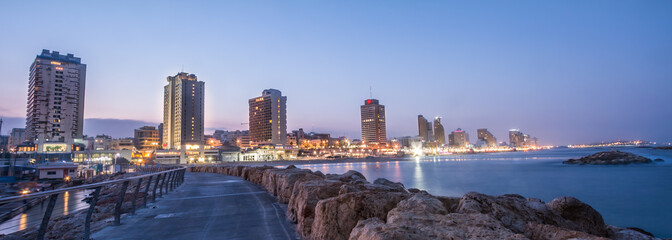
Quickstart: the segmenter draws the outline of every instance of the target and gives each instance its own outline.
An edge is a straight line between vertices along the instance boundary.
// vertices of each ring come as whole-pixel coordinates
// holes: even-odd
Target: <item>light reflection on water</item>
[[[27,219],[27,215],[28,214],[24,213],[20,215],[20,221],[18,230],[21,231],[26,229]]]
[[[69,213],[68,209],[69,201],[69,192],[64,192],[63,195],[64,200],[63,203],[63,215],[68,215]]]
[[[4,222],[0,223],[0,234],[9,234],[18,231],[24,230],[27,228],[38,227],[42,219],[48,203],[48,199],[47,199],[29,209],[23,213],[16,216]],[[92,190],[78,190],[76,191],[69,191],[59,195],[56,202],[51,218],[72,214],[77,211],[83,210],[88,208],[89,204],[83,201],[82,201]]]
[[[672,151],[637,148],[620,149],[654,159],[661,158],[667,162],[647,165],[611,166],[579,166],[565,165],[560,162],[572,158],[577,158],[608,149],[561,149],[533,152],[519,152],[484,154],[475,154],[402,158],[389,161],[377,159],[357,164],[347,163],[336,163],[297,165],[297,167],[319,170],[325,173],[343,173],[349,170],[359,171],[371,182],[378,178],[386,178],[392,181],[401,182],[408,188],[419,188],[436,195],[451,196],[460,196],[469,191],[474,191],[494,195],[513,193],[548,201],[561,196],[574,196],[591,205],[601,213],[608,224],[627,227],[639,227],[651,232],[660,237],[672,237],[672,205],[668,203],[672,195]]]

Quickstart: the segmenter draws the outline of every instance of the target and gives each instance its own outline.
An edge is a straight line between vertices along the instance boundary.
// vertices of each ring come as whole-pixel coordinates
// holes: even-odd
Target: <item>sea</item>
[[[376,159],[366,162],[306,164],[295,166],[325,173],[343,173],[349,170],[359,171],[371,182],[378,178],[385,178],[392,181],[403,183],[406,188],[416,188],[425,190],[434,195],[459,197],[468,192],[478,192],[491,195],[518,194],[528,198],[537,198],[547,202],[562,196],[573,196],[588,204],[601,213],[607,224],[623,227],[636,227],[641,228],[661,238],[672,238],[672,150],[658,150],[651,148],[619,147],[614,150],[629,152],[653,159],[661,158],[665,161],[648,164],[614,165],[564,165],[562,161],[572,158],[578,158],[603,151],[611,151],[613,148],[562,148],[536,151],[466,154],[437,156],[407,157],[395,159]]]

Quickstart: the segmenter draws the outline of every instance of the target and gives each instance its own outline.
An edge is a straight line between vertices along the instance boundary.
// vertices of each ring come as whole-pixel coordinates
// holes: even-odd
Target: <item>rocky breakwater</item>
[[[418,189],[407,189],[400,183],[396,183],[380,178],[371,183],[360,173],[352,170],[342,174],[325,174],[291,166],[283,169],[266,166],[260,167],[232,166],[195,166],[188,169],[193,172],[207,172],[227,174],[240,177],[260,185],[278,198],[279,202],[288,204],[287,217],[296,224],[298,232],[302,239],[349,239],[353,240],[370,239],[546,239],[656,239],[641,229],[616,227],[605,224],[600,214],[590,206],[572,197],[562,197],[546,203],[538,199],[525,198],[519,195],[491,196],[473,192],[468,193],[461,197],[451,197],[435,196]]]
[[[629,164],[636,163],[634,164],[650,163],[654,162],[651,159],[626,152],[616,151],[607,151],[605,152],[601,152],[577,159],[570,159],[562,162],[565,164],[578,164],[582,165],[586,164],[597,165],[618,165]]]

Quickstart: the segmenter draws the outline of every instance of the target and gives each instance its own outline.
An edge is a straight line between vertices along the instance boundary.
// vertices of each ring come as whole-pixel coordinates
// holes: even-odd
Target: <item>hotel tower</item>
[[[37,56],[30,68],[29,85],[27,103],[26,134],[26,139],[36,143],[38,152],[70,152],[74,139],[83,138],[83,119],[85,95],[86,71],[86,65],[81,63],[81,59],[72,54],[62,55],[57,51],[43,50],[41,54]]]

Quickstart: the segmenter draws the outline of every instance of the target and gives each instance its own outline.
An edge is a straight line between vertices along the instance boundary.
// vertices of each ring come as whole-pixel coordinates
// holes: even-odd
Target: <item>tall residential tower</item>
[[[281,91],[274,89],[265,89],[260,97],[249,99],[249,133],[252,145],[275,145],[275,146],[287,144],[287,138],[286,105],[287,97],[282,95]]]
[[[69,152],[74,139],[83,137],[83,123],[85,95],[86,71],[86,65],[81,63],[81,59],[72,54],[62,55],[57,51],[50,51],[45,49],[35,59],[30,68],[28,95],[27,102],[26,139],[38,143],[38,151],[53,152]],[[47,142],[58,142],[58,146],[45,147]]]
[[[482,141],[484,143],[489,147],[496,147],[497,145],[497,141],[493,134],[489,132],[486,128],[481,128],[483,129],[477,129],[477,134],[478,140]]]
[[[433,140],[433,136],[432,125],[423,115],[418,115],[418,129],[420,138],[426,142],[430,142]]]
[[[440,117],[436,117],[434,120],[434,138],[439,147],[445,144],[445,131],[443,126],[441,123],[441,119]]]
[[[381,105],[377,99],[365,99],[365,104],[360,106],[361,112],[361,121],[362,141],[367,145],[385,144],[387,142],[386,135],[385,107],[386,106]]]
[[[163,133],[162,149],[167,149],[180,150],[180,163],[185,163],[188,155],[203,155],[204,135],[204,82],[197,79],[196,75],[181,72],[176,75],[167,77],[168,84],[164,88],[164,100]]]

